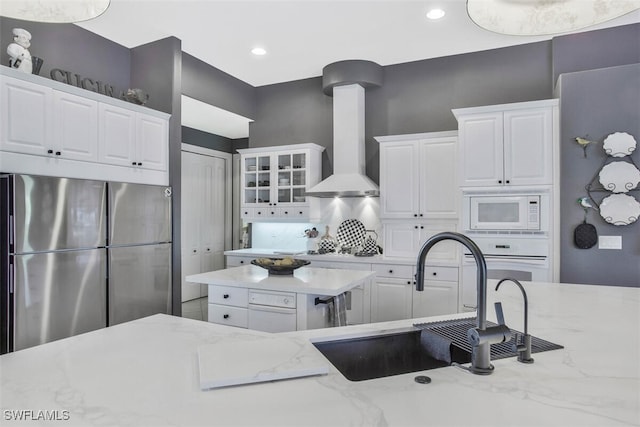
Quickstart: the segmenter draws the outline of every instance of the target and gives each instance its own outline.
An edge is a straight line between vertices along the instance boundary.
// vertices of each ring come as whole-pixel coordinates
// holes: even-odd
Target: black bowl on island
[[[293,271],[298,268],[310,264],[310,261],[290,258],[259,258],[251,261],[251,264],[267,269],[270,275],[293,275]]]

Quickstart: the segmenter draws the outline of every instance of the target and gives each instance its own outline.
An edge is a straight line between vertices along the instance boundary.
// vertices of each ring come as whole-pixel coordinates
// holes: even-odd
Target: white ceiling
[[[173,35],[181,40],[183,51],[253,86],[259,86],[312,77],[320,76],[325,65],[345,59],[364,59],[387,65],[547,40],[552,36],[510,36],[496,34],[480,28],[471,21],[466,12],[466,0],[431,0],[415,1],[393,0],[232,0],[111,0],[111,6],[102,16],[78,25],[126,47],[131,48]],[[588,30],[640,22],[640,9]],[[438,21],[430,21],[424,16],[434,6],[445,10],[446,16]],[[262,47],[268,51],[265,56],[255,56],[249,51],[255,47]],[[248,134],[247,121],[242,124]]]

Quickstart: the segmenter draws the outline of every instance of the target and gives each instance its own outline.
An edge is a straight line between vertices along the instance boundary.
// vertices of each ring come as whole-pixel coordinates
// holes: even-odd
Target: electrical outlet
[[[607,249],[622,250],[622,236],[598,236],[598,249]]]

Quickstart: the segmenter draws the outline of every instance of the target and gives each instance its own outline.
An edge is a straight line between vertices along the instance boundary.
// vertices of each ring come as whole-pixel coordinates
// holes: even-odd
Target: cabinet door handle
[[[509,184],[510,182],[510,180],[506,180],[506,184]]]
[[[419,229],[418,228],[417,224],[416,226],[414,226],[415,229]]]
[[[53,154],[54,153],[52,149],[48,149],[50,150],[47,150],[48,155],[49,154]]]
[[[285,211],[284,214],[287,215],[288,213],[288,211]]]
[[[206,250],[207,252],[211,252],[209,251],[212,249],[208,248]]]
[[[411,283],[411,281],[407,281],[407,284],[410,285]]]
[[[414,213],[414,217],[417,217],[419,215],[415,214]]]
[[[433,276],[437,276],[437,272],[433,272],[432,274]]]
[[[299,211],[299,214],[301,215],[304,213],[301,211]]]
[[[418,215],[421,217],[423,217],[423,214],[421,213]]]
[[[502,180],[498,180],[498,183],[501,184],[502,184]]]
[[[56,156],[60,156],[61,154],[61,152],[60,151],[56,151],[55,154]]]
[[[132,165],[135,166],[136,166],[136,162],[132,162]]]
[[[138,162],[137,164],[138,166],[142,166],[142,162]]]
[[[197,250],[195,249],[194,248],[193,253],[197,253]]]
[[[224,319],[228,319],[229,318],[229,314],[224,314],[223,317]]]
[[[258,215],[261,215],[262,212],[258,211]]]
[[[224,294],[223,297],[224,299],[228,299],[229,298],[229,294]]]
[[[392,274],[393,272],[393,271],[391,268],[389,271],[389,274]]]

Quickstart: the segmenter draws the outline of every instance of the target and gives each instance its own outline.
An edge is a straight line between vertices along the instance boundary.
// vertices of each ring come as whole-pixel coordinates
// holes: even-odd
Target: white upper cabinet
[[[58,91],[53,91],[54,95],[54,130],[53,147],[49,150],[56,150],[53,154],[64,158],[94,162],[98,160],[98,102],[75,95]]]
[[[380,144],[380,219],[432,219],[457,218],[457,150],[457,132],[438,132],[426,134],[401,135],[375,138]]]
[[[1,96],[2,122],[1,128],[0,150],[38,155],[46,155],[52,144],[51,138],[53,127],[52,107],[53,103],[53,90],[47,87],[15,79],[10,77],[2,76],[1,85]]]
[[[99,109],[100,120],[99,125],[99,138],[100,144],[99,159],[101,162],[123,166],[135,166],[132,159],[135,157],[136,119],[135,112],[119,107],[107,104],[100,104]]]
[[[321,178],[321,154],[324,148],[315,144],[300,144],[275,147],[244,149],[237,150],[241,155],[241,215],[246,221],[257,220],[278,220],[287,219],[299,221],[308,220],[312,214],[310,198],[305,195],[308,188],[318,183]]]
[[[35,174],[75,178],[104,179],[163,185],[168,185],[168,114],[152,110],[69,85],[2,67],[0,71],[1,108],[0,145],[0,168],[3,172]]]
[[[459,124],[459,149],[460,187],[484,187],[538,185],[549,185],[553,183],[553,147],[557,140],[558,127],[557,123],[558,107],[557,99],[500,105],[459,109],[453,110]]]

